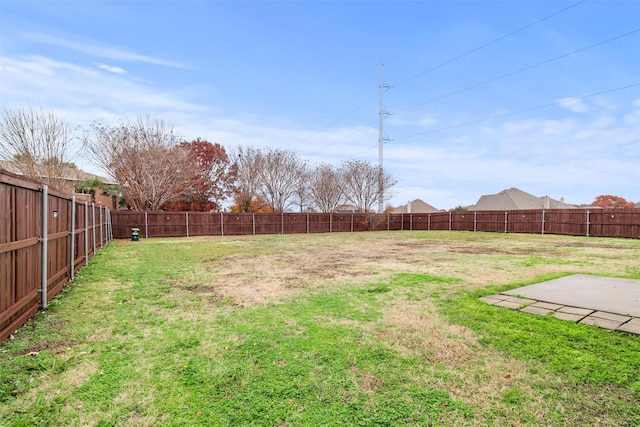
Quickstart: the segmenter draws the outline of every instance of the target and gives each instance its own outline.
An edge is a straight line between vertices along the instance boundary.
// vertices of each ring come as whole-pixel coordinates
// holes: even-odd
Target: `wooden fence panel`
[[[75,203],[71,197],[52,189],[45,191],[45,187],[38,183],[20,178],[16,175],[0,171],[0,343],[6,339],[42,306],[57,294],[71,278],[73,273],[83,262],[85,249],[84,236],[86,232],[84,215],[86,210],[84,205]],[[98,243],[102,246],[109,241],[110,235],[105,232],[110,226],[107,210],[99,208],[103,214],[100,222],[102,234]],[[72,217],[75,205],[75,234],[72,241]],[[43,253],[46,276],[43,281]],[[43,218],[43,206],[46,199],[46,211]],[[43,236],[45,223],[47,234]],[[72,245],[75,252],[72,259]],[[42,296],[46,290],[46,299]],[[46,288],[42,286],[44,281]]]
[[[285,213],[283,216],[284,224],[283,231],[284,229],[284,234],[302,234],[307,233],[307,215],[304,213]]]
[[[600,237],[623,237],[640,238],[640,209],[604,209],[590,211],[589,218],[589,235]]]
[[[542,211],[538,210],[524,210],[520,211],[512,211],[508,212],[507,221],[507,233],[533,233],[542,234],[543,230],[542,215]]]
[[[309,228],[309,233],[325,233],[331,231],[331,217],[329,214],[313,213],[308,214]]]
[[[456,212],[450,212],[451,218],[451,230],[462,231],[474,231],[474,217],[473,212],[463,211],[458,211]]]
[[[545,234],[555,234],[581,236],[587,236],[587,210],[545,210]]]
[[[486,232],[505,232],[504,211],[474,211],[475,217],[475,231]]]

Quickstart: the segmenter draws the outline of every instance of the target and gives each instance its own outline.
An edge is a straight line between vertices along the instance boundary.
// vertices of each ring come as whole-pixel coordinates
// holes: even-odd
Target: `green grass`
[[[639,278],[635,265],[640,254],[639,241],[472,233],[422,233],[396,232],[292,236],[251,236],[230,238],[162,239],[137,242],[118,241],[101,251],[44,313],[40,313],[0,348],[0,426],[61,425],[165,425],[170,426],[315,425],[640,425],[640,338],[496,307],[478,301],[478,297],[576,271]]]

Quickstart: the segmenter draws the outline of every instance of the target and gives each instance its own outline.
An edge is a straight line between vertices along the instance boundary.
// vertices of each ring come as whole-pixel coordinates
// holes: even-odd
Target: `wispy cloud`
[[[94,63],[95,66],[103,70],[116,74],[127,74],[127,71],[122,68],[116,66],[112,66],[105,64],[98,63]]]
[[[135,62],[141,62],[175,68],[188,68],[185,64],[180,63],[137,53],[122,48],[116,47],[108,46],[95,41],[77,38],[65,38],[47,34],[31,32],[24,35],[28,41],[51,45],[94,56],[108,59]]]
[[[587,112],[589,108],[584,102],[583,100],[579,99],[574,99],[568,98],[570,99],[561,99],[557,101],[559,105],[571,111],[576,113],[580,113]]]

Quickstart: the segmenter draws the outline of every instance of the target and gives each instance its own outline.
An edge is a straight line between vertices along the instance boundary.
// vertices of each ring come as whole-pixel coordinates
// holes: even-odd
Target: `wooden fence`
[[[75,198],[34,182],[0,170],[0,344],[4,341],[40,308],[46,308],[48,303],[90,258],[113,238],[109,209],[100,206],[76,202]]]
[[[372,230],[450,230],[513,233],[529,233],[605,237],[640,238],[640,209],[556,209],[552,210],[470,211],[402,214],[300,213],[261,214],[241,213],[163,212],[113,212],[112,217],[114,238],[130,238],[132,228],[138,228],[142,238],[211,235],[221,236],[230,235],[312,233],[339,232],[352,232]]]

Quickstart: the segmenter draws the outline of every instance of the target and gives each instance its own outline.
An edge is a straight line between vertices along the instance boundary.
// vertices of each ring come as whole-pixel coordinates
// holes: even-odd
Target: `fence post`
[[[453,230],[452,229],[452,213],[453,212],[449,211],[449,231]]]
[[[74,280],[75,266],[75,231],[76,223],[75,219],[76,213],[76,199],[75,195],[71,195],[71,219],[70,242],[70,280]]]
[[[308,235],[310,231],[309,222],[309,214],[307,211],[306,216],[306,231]]]
[[[329,214],[330,218],[330,229],[329,231],[331,234],[332,230],[332,215],[333,217],[332,213]]]
[[[186,237],[189,237],[189,217],[188,212],[185,212],[186,226]]]
[[[504,233],[506,234],[508,230],[507,229],[508,217],[508,213],[506,210],[504,214],[504,218],[505,216],[504,223]]]
[[[586,215],[586,237],[589,237],[590,235],[590,212],[591,211],[587,210]],[[602,236],[602,233],[601,234]]]
[[[284,212],[282,212],[281,215],[281,234],[284,235]]]
[[[145,210],[144,215],[145,234],[145,238],[148,238],[148,214]]]
[[[542,215],[541,230],[541,234],[544,235],[545,231],[545,210],[542,210]]]
[[[48,189],[47,185],[42,185],[42,200],[41,223],[41,229],[42,237],[40,238],[41,244],[41,309],[47,309],[47,290],[48,274],[47,270],[48,252]]]
[[[100,248],[104,247],[103,246],[103,220],[102,205],[100,205],[99,208],[99,212],[100,230]]]
[[[255,213],[252,213],[252,227],[253,235],[257,234],[256,233],[256,228]]]
[[[224,213],[222,212],[220,213],[221,223],[221,236],[224,236]]]
[[[414,213],[410,214],[410,231],[413,231],[413,214]]]
[[[84,241],[85,257],[84,255],[85,261],[85,266],[86,264],[87,266],[89,257],[88,256],[89,236],[88,231],[89,233],[89,225],[88,206],[88,202],[86,201],[84,202],[85,208],[85,222],[84,220],[85,228],[84,237],[85,243]]]
[[[95,256],[96,250],[96,233],[95,212],[95,204],[93,203],[91,204],[92,214],[92,239],[93,253]]]
[[[472,231],[476,232],[477,230],[477,213],[478,212],[474,211],[474,230]]]
[[[431,217],[431,213],[428,213],[428,231],[430,231]]]
[[[109,243],[112,239],[113,241],[113,235],[111,217],[111,213],[110,209],[108,209],[106,210],[107,216],[107,238]]]
[[[351,216],[351,232],[355,231],[354,230],[354,213],[352,213]]]

